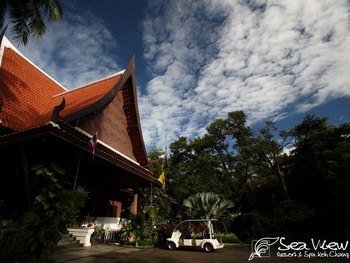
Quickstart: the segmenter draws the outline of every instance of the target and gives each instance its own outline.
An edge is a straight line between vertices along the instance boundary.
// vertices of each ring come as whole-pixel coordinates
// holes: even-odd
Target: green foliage
[[[215,238],[219,239],[218,240],[223,242],[224,243],[239,243],[237,244],[241,243],[240,239],[233,233],[229,233],[225,234],[215,234]]]
[[[157,239],[158,237],[157,231],[155,227],[149,224],[147,225],[146,225],[141,236],[137,238],[138,245],[141,246],[146,246],[155,247],[159,241]]]
[[[60,201],[59,205],[58,203],[58,208],[62,211],[63,221],[64,221],[66,225],[80,225],[80,224],[82,220],[82,216],[80,213],[80,208],[85,206],[86,202],[89,198],[89,192],[87,191],[83,188],[79,186],[74,190],[62,189],[62,190],[59,195]]]
[[[165,224],[161,224],[157,227],[158,239],[158,245],[161,246],[165,246],[166,244],[166,239],[170,237],[173,231],[178,223],[177,221],[169,221]]]
[[[246,114],[241,111],[229,112],[226,119],[215,119],[207,128],[207,134],[191,139],[180,137],[170,145],[171,153],[170,166],[169,187],[173,195],[179,203],[194,193],[213,192],[236,203],[236,213],[243,213],[231,221],[227,217],[222,225],[225,232],[235,232],[243,239],[256,238],[265,235],[282,234],[299,238],[305,238],[312,235],[322,238],[333,238],[348,239],[350,235],[349,222],[350,208],[347,203],[350,198],[350,132],[350,123],[344,123],[337,126],[329,124],[327,118],[320,118],[315,115],[306,115],[302,122],[289,131],[278,131],[273,122],[269,121],[265,122],[265,126],[255,131],[246,125]],[[198,207],[190,204],[190,208],[182,213],[191,218],[198,216]],[[285,152],[286,147],[293,148],[288,156]]]
[[[157,160],[161,158],[165,153],[163,150],[155,146],[154,145],[148,153],[148,158],[152,160]]]
[[[59,0],[48,0],[38,1],[22,0],[20,1],[8,0],[1,4],[0,5],[0,29],[3,29],[7,18],[11,24],[13,24],[12,30],[14,34],[14,39],[22,44],[27,45],[28,39],[31,35],[35,37],[39,38],[45,33],[46,29],[45,20],[53,21],[57,21],[63,19],[63,10]]]
[[[234,206],[233,202],[229,200],[222,199],[219,195],[209,192],[205,193],[198,193],[193,195],[189,197],[183,201],[183,205],[191,209],[190,211],[195,214],[196,217],[204,218],[208,219],[215,218],[219,217],[226,213],[228,209]]]
[[[155,227],[152,222],[145,220],[145,218],[141,215],[133,215],[128,221],[124,223],[121,230],[121,234],[122,238],[131,238],[135,240],[135,244],[137,248],[139,245],[146,246],[155,246],[157,243],[157,232]]]
[[[258,239],[266,236],[273,233],[273,226],[271,221],[271,217],[263,213],[254,211],[254,212],[245,213],[238,216],[233,220],[232,227],[233,230],[239,238],[240,240],[244,241],[248,241],[251,239]]]
[[[91,236],[90,240],[92,244],[102,241],[102,237],[105,233],[106,232],[104,228],[103,229],[103,225],[99,224],[98,224],[94,227],[94,231],[92,235]]]
[[[350,152],[350,123],[344,123],[338,126],[330,125],[326,118],[319,118],[314,115],[307,115],[303,121],[292,130],[292,133],[295,138],[295,148],[288,160],[288,174],[287,178],[293,199],[298,202],[312,208],[318,217],[313,223],[314,230],[319,229],[323,229],[324,238],[330,238],[335,235],[347,239],[346,232],[349,233],[350,209],[346,200],[350,200],[350,164],[349,160]]]
[[[232,223],[237,216],[239,216],[239,214],[233,213],[229,213],[219,218],[215,225],[216,226],[218,230],[217,232],[224,233],[228,233],[236,231],[232,228]]]
[[[283,152],[284,147],[291,143],[289,131],[281,133],[282,140],[278,142],[275,138],[277,130],[273,122],[266,122],[264,127],[254,133],[246,123],[247,117],[243,111],[229,112],[227,119],[215,119],[207,128],[207,135],[189,140],[185,137],[181,137],[170,145],[171,150],[170,173],[170,187],[178,203],[195,192],[214,192],[227,199],[233,200],[238,209],[245,209],[244,204],[248,193],[263,185],[267,185],[272,181],[277,182],[278,189],[274,189],[270,194],[283,199],[290,199],[284,177],[285,156]],[[284,193],[283,197],[280,192]]]
[[[13,222],[12,220],[1,220],[0,223],[0,230],[8,228],[12,226]]]
[[[19,219],[13,223],[14,231],[7,234],[7,242],[2,246],[6,253],[0,254],[0,262],[27,262],[31,260],[47,260],[61,237],[60,233],[65,231],[66,224],[71,220],[79,215],[79,208],[84,204],[88,194],[84,189],[80,188],[76,190],[68,190],[63,188],[65,184],[63,178],[65,174],[65,170],[55,164],[48,166],[42,164],[32,167],[35,174],[34,187],[38,188],[38,195],[35,197],[35,201],[29,210]]]
[[[223,158],[221,161],[218,156],[216,156],[211,152],[216,150],[210,148],[212,138],[207,137],[204,139],[196,138],[190,141],[183,137],[181,137],[170,145],[172,152],[171,157],[169,177],[171,185],[170,186],[174,195],[178,202],[182,202],[182,200],[195,192],[208,192],[213,190],[211,189],[221,189],[220,193],[226,196],[224,197],[229,197],[232,189],[229,188],[231,179],[229,174],[223,175],[222,169],[228,165]]]
[[[313,209],[305,205],[289,200],[280,202],[273,210],[274,214],[273,220],[273,224],[277,227],[275,227],[275,231],[279,234],[291,239],[306,240],[312,237],[311,231],[313,228],[311,223],[317,219],[316,215]]]

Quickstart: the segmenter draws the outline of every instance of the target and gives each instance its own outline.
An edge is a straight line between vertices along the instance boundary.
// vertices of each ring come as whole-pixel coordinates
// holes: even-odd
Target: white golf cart
[[[225,246],[217,240],[214,236],[213,225],[213,221],[217,221],[217,219],[195,219],[191,220],[186,220],[177,225],[172,233],[171,237],[167,239],[167,247],[170,251],[180,247],[191,247],[200,248],[207,252],[213,252],[217,249],[221,249]]]

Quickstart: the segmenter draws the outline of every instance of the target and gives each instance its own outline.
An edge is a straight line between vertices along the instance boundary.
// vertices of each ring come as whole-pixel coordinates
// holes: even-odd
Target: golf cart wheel
[[[205,243],[203,249],[204,247],[204,251],[208,253],[213,252],[214,252],[214,249],[212,244],[210,243]]]
[[[167,242],[167,246],[168,250],[174,250],[176,247],[175,243],[173,242]]]

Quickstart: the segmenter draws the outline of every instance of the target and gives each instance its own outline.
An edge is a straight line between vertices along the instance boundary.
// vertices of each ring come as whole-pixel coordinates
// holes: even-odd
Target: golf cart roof
[[[181,222],[176,226],[174,230],[175,230],[181,225],[185,223],[192,222],[202,222],[215,221],[219,221],[216,219],[188,219],[190,220],[185,220]]]
[[[218,221],[218,219],[187,219],[189,220],[185,220],[180,223],[189,222],[193,222],[208,221]]]

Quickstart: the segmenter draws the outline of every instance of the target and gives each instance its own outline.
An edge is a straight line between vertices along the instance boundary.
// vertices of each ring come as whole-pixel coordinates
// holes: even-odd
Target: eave
[[[68,124],[61,121],[57,124],[52,122],[46,124],[35,128],[24,131],[11,133],[6,135],[0,136],[0,148],[11,146],[47,136],[52,136],[70,144],[82,151],[89,153],[89,148],[87,147],[87,143],[90,139],[90,137],[82,133]],[[149,170],[129,160],[118,153],[98,142],[95,153],[95,157],[105,161],[111,165],[135,175],[137,177],[119,177],[111,178],[111,183],[121,184],[126,185],[130,184],[130,187],[139,186],[144,187],[151,183],[160,186],[161,184],[157,179],[153,177],[153,173]],[[136,179],[140,181],[140,183],[135,183]]]

